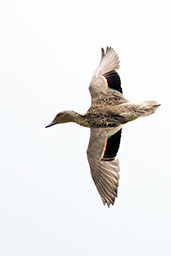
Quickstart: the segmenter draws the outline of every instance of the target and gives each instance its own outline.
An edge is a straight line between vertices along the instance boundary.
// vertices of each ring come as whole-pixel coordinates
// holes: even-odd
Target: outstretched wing
[[[115,157],[119,148],[120,141],[121,135],[121,130],[122,126],[121,125],[116,128],[112,129],[96,128],[91,128],[91,131],[89,145],[87,151],[88,161],[90,166],[91,172],[92,177],[95,184],[103,202],[109,206],[114,204],[115,198],[117,197],[117,193],[119,177],[119,161]]]
[[[91,94],[92,99],[93,99],[99,96],[99,94],[106,94],[106,92],[110,89],[112,90],[116,90],[122,93],[121,83],[120,78],[117,72],[116,73],[116,69],[119,69],[119,59],[116,53],[113,48],[110,47],[106,47],[106,53],[102,47],[102,55],[101,60],[94,74],[90,83],[89,89]]]

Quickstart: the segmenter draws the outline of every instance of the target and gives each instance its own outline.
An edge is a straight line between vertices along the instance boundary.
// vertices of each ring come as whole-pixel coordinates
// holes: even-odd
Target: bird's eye
[[[64,114],[62,113],[58,113],[57,116],[58,117]]]

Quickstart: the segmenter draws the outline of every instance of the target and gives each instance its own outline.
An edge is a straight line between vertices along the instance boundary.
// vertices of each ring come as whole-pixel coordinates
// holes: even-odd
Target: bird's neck
[[[82,115],[78,113],[73,111],[72,114],[71,120],[72,119],[71,121],[76,123],[82,126],[86,126],[87,127],[88,126],[87,119],[85,115]]]

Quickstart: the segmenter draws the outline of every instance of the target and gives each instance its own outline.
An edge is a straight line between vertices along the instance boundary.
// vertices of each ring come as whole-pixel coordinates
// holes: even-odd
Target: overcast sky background
[[[88,1],[42,1],[2,0],[0,4],[0,84],[1,88],[0,99],[1,104],[0,113],[1,120],[0,173],[0,255],[8,256],[87,255],[148,256],[171,255],[171,174],[170,155],[171,63],[171,8],[170,1],[122,1]],[[58,111],[71,109],[83,114],[89,107],[91,102],[88,88],[91,77],[100,60],[100,47],[113,46],[120,58],[120,74],[124,96],[131,101],[156,100],[162,105],[153,116],[140,119],[125,125],[118,155],[121,167],[118,197],[113,208],[104,207],[92,180],[86,156],[86,151],[89,139],[89,129],[71,123],[46,129],[44,127],[51,122]]]

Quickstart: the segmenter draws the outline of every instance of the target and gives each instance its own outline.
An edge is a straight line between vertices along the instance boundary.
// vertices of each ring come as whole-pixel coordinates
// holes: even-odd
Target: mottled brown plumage
[[[149,115],[155,112],[156,108],[160,105],[155,101],[147,101],[137,104],[130,103],[122,94],[121,82],[118,74],[115,70],[119,68],[119,59],[115,51],[111,47],[107,47],[106,53],[102,47],[102,53],[100,62],[93,76],[89,86],[92,102],[91,106],[87,112],[82,115],[72,111],[65,111],[58,113],[50,125],[46,126],[47,127],[60,123],[75,122],[82,126],[91,128],[89,145],[87,151],[88,161],[89,161],[92,177],[103,202],[109,206],[114,203],[117,194],[119,175],[119,162],[116,158],[116,155],[119,148],[122,126],[127,122],[134,120],[139,117]]]

